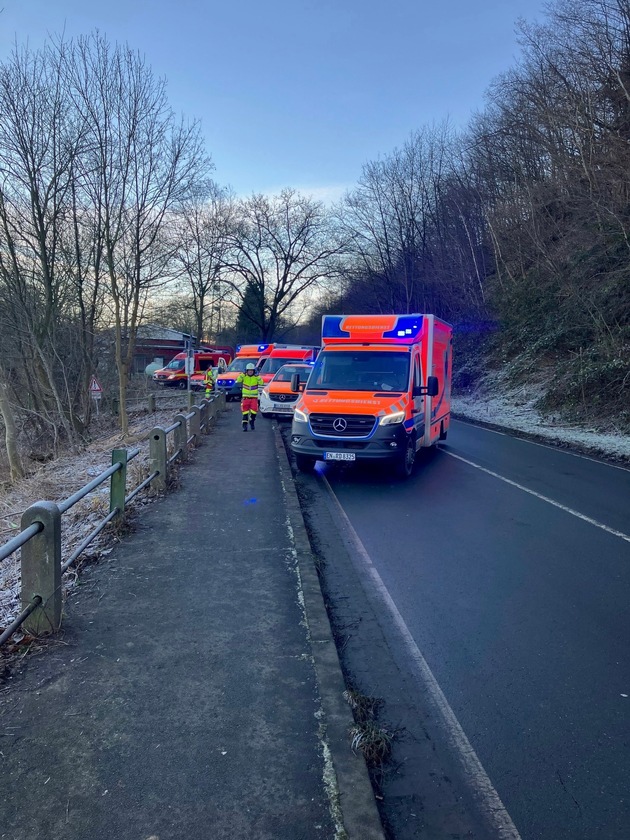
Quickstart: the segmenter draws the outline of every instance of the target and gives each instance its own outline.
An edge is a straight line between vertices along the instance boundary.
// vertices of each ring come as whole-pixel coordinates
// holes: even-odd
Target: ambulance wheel
[[[444,426],[442,422],[440,430],[439,440],[442,441],[447,439],[447,434],[448,430],[444,430]]]
[[[309,473],[313,471],[315,466],[315,459],[311,457],[304,455],[296,453],[295,457],[298,470],[302,472]]]
[[[416,454],[415,441],[413,436],[409,434],[404,453],[395,464],[395,474],[397,478],[404,480],[408,479],[412,473]]]
[[[187,382],[185,381],[180,381],[177,386],[179,388],[178,389],[182,390],[187,389]]]

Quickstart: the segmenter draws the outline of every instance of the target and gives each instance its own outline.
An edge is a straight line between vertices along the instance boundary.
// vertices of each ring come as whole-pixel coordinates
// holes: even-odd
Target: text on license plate
[[[350,461],[355,461],[355,453],[349,452],[324,452],[324,460]]]
[[[289,413],[293,410],[292,406],[274,404],[274,411],[279,412],[285,412]]]

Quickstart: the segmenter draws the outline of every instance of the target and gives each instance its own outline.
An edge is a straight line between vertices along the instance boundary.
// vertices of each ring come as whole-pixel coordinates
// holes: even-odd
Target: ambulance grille
[[[373,430],[377,419],[372,415],[338,414],[329,414],[311,413],[309,418],[311,428],[314,434],[325,435],[331,437],[367,437]]]

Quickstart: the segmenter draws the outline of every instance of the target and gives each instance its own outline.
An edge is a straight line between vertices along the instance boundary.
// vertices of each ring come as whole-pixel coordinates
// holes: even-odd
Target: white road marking
[[[365,548],[324,474],[317,472],[328,491],[338,514],[345,527],[345,535],[353,544],[357,557],[352,559],[358,564],[360,559],[360,570],[369,576],[376,597],[389,615],[405,647],[410,660],[410,667],[414,677],[422,687],[440,719],[452,747],[462,766],[475,798],[483,814],[496,834],[497,840],[521,840],[520,835],[455,715],[404,621]]]
[[[555,452],[593,462],[602,466],[609,467],[627,472],[630,472],[628,467],[572,451],[564,449],[559,446],[555,446],[551,443],[544,443],[540,441],[536,441],[520,436],[519,433],[523,434],[527,434],[527,430],[512,429],[504,432],[479,425],[471,421],[467,421],[462,418],[457,419],[453,418],[454,422],[462,423],[487,432],[516,439],[522,442],[553,450]],[[562,443],[579,445],[579,442],[575,442],[570,440],[563,441],[558,438],[558,442]]]
[[[630,535],[621,532],[606,525],[552,499],[536,492],[522,485],[499,474],[465,458],[445,449],[439,450],[447,455],[463,462],[522,491],[550,504],[555,507],[605,531],[630,543]]]

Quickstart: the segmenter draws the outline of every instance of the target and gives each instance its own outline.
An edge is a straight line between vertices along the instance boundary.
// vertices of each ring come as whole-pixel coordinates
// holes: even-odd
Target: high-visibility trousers
[[[258,399],[255,397],[247,397],[241,399],[241,405],[243,417],[243,421],[247,423],[248,417],[255,417],[257,413],[258,407]]]

